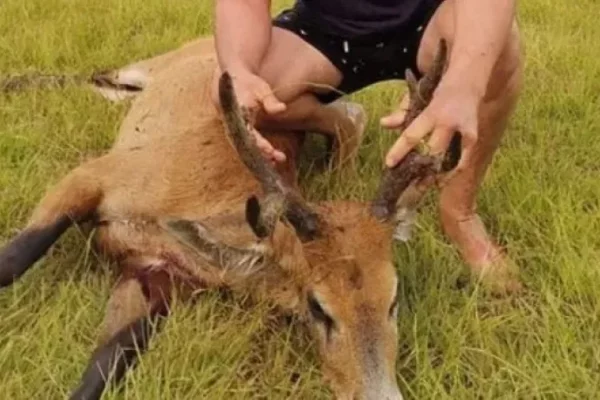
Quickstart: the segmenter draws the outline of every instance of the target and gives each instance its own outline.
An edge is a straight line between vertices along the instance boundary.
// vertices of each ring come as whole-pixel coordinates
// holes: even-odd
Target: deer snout
[[[391,342],[395,335],[382,335],[385,337],[378,337],[372,332],[362,339],[362,382],[357,393],[353,396],[355,400],[404,400],[397,385],[395,366],[395,347],[386,345],[386,342]]]
[[[356,393],[349,393],[339,394],[336,396],[336,400],[404,400],[403,396],[396,385],[392,383],[388,384],[385,382],[378,386],[374,385]]]
[[[369,385],[364,392],[360,396],[355,396],[355,400],[403,400],[403,397],[397,386],[394,382],[389,382],[385,381],[375,384]]]

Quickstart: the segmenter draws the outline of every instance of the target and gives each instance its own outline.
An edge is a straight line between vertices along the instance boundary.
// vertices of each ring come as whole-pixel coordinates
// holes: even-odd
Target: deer
[[[457,164],[456,145],[443,156],[432,156],[415,148],[396,167],[383,170],[378,188],[371,201],[343,200],[312,202],[304,198],[296,180],[300,135],[260,132],[286,154],[287,161],[275,167],[263,158],[251,134],[251,115],[238,104],[231,75],[223,70],[218,80],[219,108],[211,102],[210,83],[217,63],[211,38],[201,40],[119,70],[97,73],[92,79],[97,90],[115,98],[135,97],[109,152],[81,164],[48,189],[31,214],[25,227],[0,249],[0,288],[8,288],[44,257],[49,249],[72,225],[94,227],[94,244],[100,254],[115,266],[115,281],[95,349],[77,385],[70,394],[72,400],[99,399],[110,384],[118,385],[157,334],[157,322],[167,319],[174,296],[190,301],[198,290],[224,289],[272,304],[277,312],[295,315],[305,322],[316,346],[323,378],[337,399],[403,399],[396,377],[398,277],[392,254],[394,228],[403,215],[416,207],[414,191],[419,181],[451,170]],[[411,102],[404,124],[408,125],[427,106],[445,69],[447,44],[442,40],[432,68],[418,80],[410,70],[406,75]],[[341,162],[355,155],[357,138],[330,132],[335,139],[336,159]]]

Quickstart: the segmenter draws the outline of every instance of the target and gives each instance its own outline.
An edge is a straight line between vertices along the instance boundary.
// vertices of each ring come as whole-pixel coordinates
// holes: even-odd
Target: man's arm
[[[217,0],[215,14],[215,37],[218,60],[222,69],[235,73],[236,71],[256,73],[269,44],[271,35],[270,0]]]
[[[446,78],[459,80],[463,83],[483,96],[487,87],[493,68],[498,59],[510,33],[516,10],[516,0],[455,0],[454,20],[455,36]]]
[[[287,106],[276,97],[268,83],[258,75],[260,65],[268,49],[271,39],[272,28],[270,10],[271,0],[216,0],[215,21],[215,39],[218,61],[222,71],[227,71],[233,76],[236,94],[241,105],[257,111],[261,108],[271,115],[285,110]],[[258,145],[266,157],[276,161],[283,162],[286,158],[284,153],[276,149],[254,129],[252,130]]]

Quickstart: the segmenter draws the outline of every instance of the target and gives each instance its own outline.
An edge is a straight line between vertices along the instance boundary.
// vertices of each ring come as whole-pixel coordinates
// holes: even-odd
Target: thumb
[[[286,105],[277,98],[272,92],[269,87],[269,92],[265,96],[261,98],[261,101],[265,110],[269,114],[274,114],[282,112],[286,110]]]
[[[269,114],[273,114],[281,112],[286,109],[286,105],[277,98],[274,93],[272,89],[268,83],[261,79],[258,94],[258,100],[262,105],[265,111]]]

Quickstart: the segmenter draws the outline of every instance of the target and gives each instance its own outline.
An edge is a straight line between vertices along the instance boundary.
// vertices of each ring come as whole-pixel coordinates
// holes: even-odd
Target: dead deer
[[[395,362],[397,351],[397,276],[392,257],[392,239],[398,213],[405,209],[400,197],[412,183],[451,167],[438,159],[413,150],[399,165],[384,172],[377,192],[371,202],[339,201],[312,203],[304,199],[296,184],[295,166],[297,139],[287,136],[266,136],[287,153],[288,162],[277,171],[262,158],[249,133],[249,124],[233,92],[232,77],[225,71],[219,80],[220,111],[211,105],[209,83],[216,62],[213,56],[199,55],[198,46],[213,47],[208,39],[153,59],[139,76],[138,92],[111,151],[74,169],[46,194],[34,211],[26,227],[0,250],[0,287],[7,287],[33,266],[72,224],[88,223],[96,228],[95,242],[101,254],[117,265],[118,278],[108,306],[99,342],[71,399],[98,399],[109,382],[118,383],[152,338],[154,322],[169,314],[169,305],[175,295],[190,298],[197,289],[225,288],[273,303],[281,311],[294,313],[305,320],[318,344],[323,374],[338,399],[402,399],[396,380]],[[447,50],[443,41],[433,68],[417,83],[411,73],[407,76],[412,100],[405,125],[426,106],[443,72]],[[95,77],[105,89],[116,81],[108,74]],[[151,69],[158,58],[163,68]],[[130,88],[115,87],[126,93]]]

